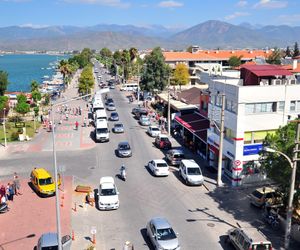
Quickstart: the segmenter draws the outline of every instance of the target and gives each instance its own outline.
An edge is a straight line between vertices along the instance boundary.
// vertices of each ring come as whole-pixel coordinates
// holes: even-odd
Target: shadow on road
[[[146,228],[142,228],[140,231],[141,234],[145,242],[144,245],[147,246],[148,246],[149,250],[155,250],[151,243],[151,242],[148,236],[147,235],[147,230]]]

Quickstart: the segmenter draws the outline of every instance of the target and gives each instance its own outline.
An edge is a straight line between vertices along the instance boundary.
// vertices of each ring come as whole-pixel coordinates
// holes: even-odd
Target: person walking
[[[75,129],[78,130],[78,128],[79,124],[77,120],[75,123]]]
[[[20,182],[19,178],[16,172],[14,174],[14,180],[13,182],[15,189],[14,191],[15,195],[21,195],[20,190],[21,185]]]

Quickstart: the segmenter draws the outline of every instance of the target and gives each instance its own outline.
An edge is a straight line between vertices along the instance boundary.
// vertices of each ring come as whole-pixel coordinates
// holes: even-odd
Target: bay
[[[34,54],[6,54],[0,57],[0,70],[6,71],[8,73],[8,77],[9,83],[7,91],[11,92],[13,91],[30,92],[30,83],[34,80],[41,84],[44,81],[43,76],[47,76],[51,77],[55,72],[54,66],[54,63],[63,59],[66,59],[70,56],[66,55],[60,55]]]

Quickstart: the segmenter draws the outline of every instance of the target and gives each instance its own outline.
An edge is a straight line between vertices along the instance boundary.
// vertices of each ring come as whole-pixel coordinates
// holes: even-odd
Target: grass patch
[[[18,134],[23,132],[22,128],[16,128],[14,122],[6,122],[6,137],[8,142],[14,141],[18,140]],[[27,135],[31,138],[33,138],[35,135],[34,126],[34,122],[32,121],[27,121],[23,123],[25,123],[26,131],[26,135]],[[0,142],[3,143],[4,141],[4,131],[3,124],[1,124],[0,127]],[[41,125],[41,123],[37,122],[36,123],[36,129],[38,129]]]

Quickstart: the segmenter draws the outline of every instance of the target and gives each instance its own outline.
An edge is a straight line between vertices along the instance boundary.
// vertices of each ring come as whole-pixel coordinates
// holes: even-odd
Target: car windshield
[[[157,232],[157,236],[158,240],[171,240],[176,238],[176,235],[172,228],[166,228],[164,229],[158,229]]]
[[[150,129],[153,131],[159,131],[159,128],[154,128],[156,127]]]
[[[173,158],[177,159],[180,158],[184,158],[184,154],[175,154],[174,153]]]
[[[39,185],[42,185],[40,186],[45,185],[53,184],[53,181],[51,177],[50,177],[43,179],[39,179]]]
[[[114,115],[115,117],[119,115],[116,113],[111,113],[112,118]]]
[[[58,250],[58,246],[49,246],[45,247],[40,248],[43,250]]]
[[[97,133],[108,133],[108,129],[106,128],[98,128],[97,131]]]
[[[100,194],[101,196],[105,196],[116,195],[116,190],[114,189],[102,189]]]
[[[165,142],[169,142],[169,139],[165,137],[161,137],[160,140]]]
[[[187,171],[188,175],[201,175],[201,173],[200,168],[195,167],[193,168],[187,168]]]
[[[262,198],[263,195],[264,194],[256,190],[251,194],[254,196],[259,199]]]
[[[130,148],[129,144],[121,144],[120,146],[119,144],[119,149],[124,150],[129,150]]]
[[[165,163],[157,163],[157,167],[167,167],[169,166]]]
[[[121,124],[115,124],[115,128],[123,128],[123,125]]]
[[[270,244],[267,244],[261,243],[256,245],[255,246],[254,244],[253,249],[258,250],[271,250],[272,249]]]

